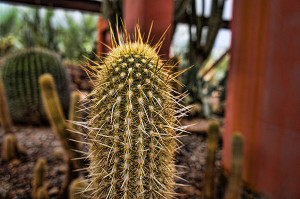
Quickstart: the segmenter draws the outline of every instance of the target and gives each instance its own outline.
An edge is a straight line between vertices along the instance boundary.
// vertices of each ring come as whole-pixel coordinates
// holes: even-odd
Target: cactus
[[[15,136],[15,131],[13,127],[12,122],[10,115],[8,111],[6,98],[2,80],[1,76],[1,72],[0,74],[0,123],[4,131],[5,136],[4,141],[2,155],[3,153],[3,159],[7,161],[13,159],[22,154],[26,154],[25,150],[19,145]]]
[[[64,112],[66,113],[69,105],[69,95],[68,80],[65,67],[63,67],[60,58],[54,53],[45,49],[31,48],[29,49],[25,49],[5,58],[1,68],[2,76],[8,102],[9,111],[10,111],[13,122],[18,123],[23,123],[38,124],[46,121],[46,115],[43,109],[39,91],[38,80],[40,75],[47,73],[52,74],[56,83],[61,103],[62,103]]]
[[[41,158],[39,158],[35,166],[34,171],[33,185],[32,194],[32,198],[37,199],[37,197],[38,189],[44,186],[45,186],[45,178],[47,170],[47,167],[45,159]]]
[[[17,141],[15,135],[11,134],[7,134],[6,136],[5,134],[3,146],[2,153],[3,160],[8,161],[9,161],[16,158],[18,154],[18,148]]]
[[[239,133],[235,133],[232,138],[232,155],[231,172],[229,177],[229,181],[227,189],[225,196],[225,199],[239,199],[241,194],[242,171],[243,155],[243,138],[241,134]]]
[[[1,71],[0,73],[0,123],[3,129],[5,134],[14,133],[12,122],[8,109],[7,104],[6,98],[5,96],[5,92],[2,79],[1,76]]]
[[[127,35],[117,41],[112,35],[113,47],[107,57],[95,66],[88,65],[91,74],[97,79],[93,81],[96,86],[88,98],[91,102],[89,119],[86,124],[89,149],[88,156],[90,160],[89,170],[90,174],[90,187],[93,198],[173,198],[174,179],[175,175],[174,154],[177,146],[176,142],[177,136],[175,130],[182,130],[178,125],[176,115],[181,107],[177,98],[172,95],[170,83],[176,78],[164,70],[166,63],[162,61],[156,52],[161,46],[161,41],[153,47],[144,42],[137,25],[135,36],[131,37]],[[136,38],[132,42],[130,38]]]
[[[73,180],[71,184],[70,183],[69,192],[69,199],[82,199],[86,198],[84,194],[83,195],[84,190],[88,187],[88,185],[83,179],[79,178],[78,178],[74,180]]]
[[[45,187],[42,187],[38,189],[37,194],[37,199],[49,199],[49,196],[47,191]]]
[[[42,98],[46,112],[57,137],[58,137],[62,146],[66,152],[67,156],[66,163],[67,167],[65,180],[62,191],[61,190],[60,198],[68,198],[68,187],[72,180],[78,177],[78,173],[73,170],[78,169],[84,167],[85,163],[83,159],[81,158],[81,154],[78,150],[79,146],[78,136],[75,135],[75,133],[72,133],[72,126],[68,123],[67,123],[60,105],[53,78],[50,74],[45,74],[41,76],[39,81],[41,90]],[[70,108],[70,112],[69,114],[72,119],[79,119],[79,113],[78,111],[80,98],[80,94],[76,93],[72,95],[72,105]]]
[[[203,190],[205,199],[211,199],[215,198],[214,186],[215,176],[215,169],[216,153],[218,148],[219,134],[219,127],[218,123],[213,121],[214,122],[210,122],[208,131],[207,146],[207,151],[206,164],[204,174],[204,186]]]

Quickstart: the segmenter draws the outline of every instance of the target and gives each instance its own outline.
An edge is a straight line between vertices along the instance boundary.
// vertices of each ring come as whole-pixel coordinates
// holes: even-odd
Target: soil
[[[2,155],[0,155],[0,198],[24,199],[31,198],[33,172],[35,164],[38,158],[45,158],[48,166],[48,172],[46,177],[47,181],[47,189],[50,195],[50,198],[56,198],[62,185],[64,178],[64,172],[65,168],[64,161],[63,152],[59,142],[56,138],[50,127],[28,127],[20,126],[16,128],[16,135],[20,145],[26,149],[27,155],[23,156],[19,159],[13,160],[9,163],[2,160]],[[186,185],[175,190],[180,193],[179,198],[196,198],[200,195],[201,185],[201,175],[205,161],[205,137],[201,134],[194,133],[181,139],[183,143],[182,147],[176,155],[176,164],[183,166],[178,168],[181,177],[188,181],[176,180],[178,182]],[[0,139],[1,147],[2,149],[3,135],[3,131],[0,129]]]
[[[64,179],[64,172],[65,168],[63,151],[58,140],[56,138],[50,127],[18,126],[20,127],[16,127],[16,135],[20,145],[26,149],[27,155],[19,158],[8,163],[2,160],[2,156],[0,153],[0,199],[27,199],[31,198],[33,172],[35,164],[38,158],[45,158],[48,166],[48,170],[46,178],[47,182],[47,188],[50,198],[56,198],[58,195]],[[182,145],[176,154],[176,165],[179,165],[177,171],[181,179],[175,180],[179,184],[184,184],[183,186],[179,186],[175,189],[178,194],[177,198],[184,199],[195,199],[201,198],[201,184],[205,165],[206,143],[206,137],[205,133],[192,133],[181,138]],[[221,147],[220,145],[217,155],[216,167],[217,175],[220,173],[221,163]],[[244,189],[242,198],[259,198],[259,197]],[[3,131],[0,129],[0,146],[2,150],[3,136]]]

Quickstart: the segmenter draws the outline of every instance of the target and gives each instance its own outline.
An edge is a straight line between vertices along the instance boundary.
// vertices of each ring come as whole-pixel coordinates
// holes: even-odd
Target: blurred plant
[[[207,141],[207,152],[206,163],[203,182],[203,198],[208,199],[222,198],[229,199],[239,199],[241,195],[242,179],[243,150],[244,146],[243,141],[243,136],[239,133],[235,133],[232,137],[231,143],[232,149],[232,162],[229,176],[224,170],[219,173],[218,180],[216,180],[216,170],[215,165],[216,159],[216,155],[219,145],[219,140],[221,136],[218,123],[213,121],[209,125]],[[218,190],[214,189],[218,187]],[[225,192],[225,197],[223,196]]]
[[[42,187],[38,189],[37,194],[37,199],[49,199],[49,196],[47,191],[45,187]]]
[[[32,198],[34,199],[38,199],[38,190],[43,187],[45,187],[45,180],[46,176],[47,168],[46,160],[42,158],[39,158],[37,161],[37,162],[34,169],[34,175],[32,185]]]
[[[9,9],[1,10],[0,17],[1,18],[0,23],[0,37],[5,37],[9,35],[17,30],[17,28],[16,24],[18,20],[18,10],[15,8],[11,8]]]
[[[83,153],[78,152],[80,145],[80,138],[72,131],[76,131],[76,129],[72,129],[73,125],[67,123],[60,104],[53,77],[49,74],[44,74],[39,79],[42,98],[44,106],[52,127],[56,135],[59,139],[62,146],[67,156],[66,161],[67,166],[65,180],[59,198],[63,199],[68,198],[68,189],[71,182],[75,179],[79,177],[79,173],[74,171],[74,170],[83,168],[85,164],[84,159],[81,157]],[[74,122],[79,121],[80,117],[77,113],[80,103],[80,93],[77,92],[72,94],[72,101],[70,109],[70,118],[68,118]]]
[[[215,197],[214,185],[215,173],[215,167],[216,155],[218,147],[219,137],[220,137],[219,132],[219,124],[216,122],[210,122],[209,127],[207,134],[208,134],[207,141],[207,151],[206,164],[204,174],[204,188],[203,186],[204,192],[204,198],[207,199],[214,199]]]
[[[61,49],[66,59],[78,61],[85,59],[84,56],[85,56],[93,60],[95,56],[93,53],[96,49],[96,40],[97,20],[95,16],[91,15],[82,14],[82,20],[80,23],[76,22],[74,18],[70,15],[66,13],[65,18],[67,22],[67,27],[59,26],[59,35],[61,43]]]
[[[52,22],[52,17],[53,19],[54,14],[53,10],[49,9],[47,9],[45,14],[43,16],[40,9],[35,8],[31,8],[24,10],[21,14],[22,22],[23,20],[22,26],[20,26],[20,30],[19,38],[24,47],[34,47],[32,46],[42,47],[54,50],[54,51],[58,51],[58,45],[59,41],[57,36],[58,32],[57,28],[55,28]]]
[[[11,50],[14,46],[14,41],[12,40],[14,40],[13,36],[7,36],[5,37],[0,37],[0,57],[4,56],[5,55],[9,52],[11,51]]]
[[[12,134],[6,134],[4,137],[2,153],[3,160],[8,161],[12,160],[13,159],[17,158],[18,154],[18,147],[16,137]]]
[[[41,97],[40,97],[38,80],[40,76],[45,73],[49,73],[52,74],[56,82],[60,100],[63,106],[64,113],[67,113],[69,106],[69,85],[68,78],[65,67],[62,64],[60,57],[55,53],[46,49],[34,48],[30,48],[21,50],[9,56],[4,60],[0,69],[8,101],[8,106],[12,119],[15,123],[32,124],[38,124],[47,121],[46,115],[42,105]]]
[[[197,76],[198,72],[203,66],[206,60],[209,58],[218,33],[224,21],[223,21],[222,17],[224,8],[224,4],[226,0],[212,0],[210,15],[207,19],[204,15],[204,11],[206,7],[205,0],[199,1],[201,3],[202,11],[201,15],[197,15],[196,8],[196,0],[175,0],[174,9],[175,16],[174,17],[174,31],[178,23],[183,20],[187,21],[189,25],[189,41],[187,58],[189,62],[186,66],[195,66],[186,72],[183,76],[183,84],[187,86],[183,90],[189,90],[192,103],[193,102],[200,102],[202,105],[201,87],[202,79]]]

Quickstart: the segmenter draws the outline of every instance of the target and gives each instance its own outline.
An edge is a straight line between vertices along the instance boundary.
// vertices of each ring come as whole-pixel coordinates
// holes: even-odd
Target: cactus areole
[[[118,39],[119,43],[113,42],[113,47],[105,59],[95,66],[89,66],[91,74],[95,76],[95,88],[87,99],[91,99],[90,117],[87,123],[88,132],[87,137],[89,141],[90,175],[90,184],[87,189],[91,190],[92,198],[172,198],[174,194],[173,189],[175,184],[174,180],[175,174],[174,155],[178,131],[183,131],[178,125],[178,118],[185,110],[177,100],[183,96],[172,96],[170,82],[175,78],[176,74],[171,75],[163,68],[167,63],[161,60],[157,53],[161,45],[161,41],[153,47],[143,42],[137,25],[137,34],[133,42],[127,34],[123,40]]]

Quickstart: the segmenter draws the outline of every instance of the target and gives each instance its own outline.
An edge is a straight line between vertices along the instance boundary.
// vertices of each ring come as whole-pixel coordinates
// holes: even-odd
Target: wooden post
[[[225,130],[224,137],[223,164],[225,169],[230,169],[231,155],[231,136],[234,131],[239,131],[243,133],[245,143],[244,154],[244,160],[243,179],[249,187],[273,199],[288,198],[299,198],[300,194],[300,120],[300,58],[299,54],[300,50],[300,29],[299,0],[293,0],[288,1],[283,0],[235,0],[234,5],[232,28],[232,55],[229,76]]]
[[[171,42],[172,26],[171,28],[173,17],[173,0],[124,0],[123,7],[124,20],[127,27],[128,33],[133,34],[135,25],[138,24],[140,25],[142,34],[144,34],[146,40],[152,21],[153,23],[153,27],[151,32],[150,41],[152,40],[151,44],[156,44],[167,28],[171,26],[166,34],[165,40],[159,54],[163,55],[164,59],[169,57],[169,50]]]

